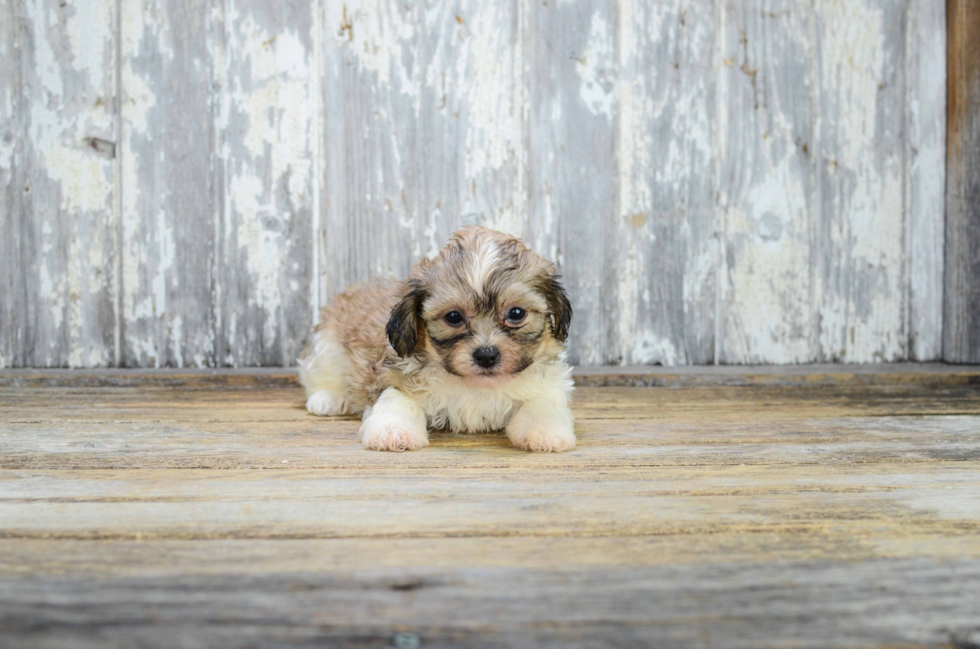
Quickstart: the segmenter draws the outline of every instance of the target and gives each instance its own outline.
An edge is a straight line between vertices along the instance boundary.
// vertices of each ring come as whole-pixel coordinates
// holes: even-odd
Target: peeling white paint
[[[771,3],[619,2],[611,12],[560,1],[554,6],[430,3],[423,6],[372,0],[314,2],[314,20],[305,22],[274,3],[239,0],[212,5],[204,28],[192,36],[156,1],[122,0],[117,26],[115,0],[85,4],[30,0],[23,5],[32,58],[20,66],[30,74],[29,142],[38,267],[37,300],[42,312],[35,363],[92,366],[112,362],[104,341],[105,304],[116,309],[127,357],[146,365],[256,362],[259,338],[266,356],[289,364],[296,341],[283,339],[304,294],[316,302],[366,272],[401,273],[412,259],[434,255],[456,223],[476,221],[522,236],[576,275],[568,288],[588,312],[604,306],[614,311],[601,327],[574,329],[578,357],[588,362],[685,363],[713,343],[722,362],[876,361],[936,357],[941,327],[945,63],[940,13],[923,0],[821,2],[769,17]],[[173,68],[184,56],[195,88],[206,82],[217,149],[201,200],[224,200],[199,216],[201,236],[214,241],[213,276],[186,282],[180,249],[194,233],[175,226],[184,169],[163,140],[187,135],[162,129],[183,79]],[[596,213],[582,213],[566,198],[584,188],[607,201]],[[114,122],[115,38],[120,38],[121,125]],[[0,169],[15,164],[15,141],[0,139]],[[119,165],[92,147],[87,137],[117,146]],[[185,299],[210,281],[212,305]],[[0,91],[0,108],[10,115],[16,95]],[[571,251],[560,235],[592,238]],[[206,332],[197,310],[214,310]],[[302,272],[312,264],[314,283],[306,287]],[[11,362],[10,350],[0,350],[0,366]],[[0,55],[17,55],[2,41]]]
[[[391,46],[396,43],[410,43],[416,36],[416,25],[411,14],[404,14],[384,0],[363,0],[362,2],[345,4],[334,2],[328,3],[328,16],[339,28],[336,32],[336,40],[341,43],[348,41],[352,52],[356,54],[358,62],[362,69],[376,74],[378,85],[389,86],[393,73],[399,81],[400,90],[411,97],[418,86],[409,82],[411,74],[395,54],[400,52],[400,48]],[[345,25],[349,25],[349,29],[344,29]],[[343,22],[346,14],[347,22]]]
[[[828,291],[823,314],[822,347],[849,362],[887,362],[905,357],[907,334],[902,328],[904,317],[903,276],[904,232],[902,148],[896,147],[891,151],[879,145],[876,135],[882,115],[880,103],[887,67],[900,64],[886,59],[883,48],[886,39],[898,37],[885,31],[883,9],[854,2],[824,6],[821,58],[822,86],[834,86],[841,118],[835,120],[836,136],[832,145],[825,143],[823,149],[832,151],[836,164],[834,177],[844,193],[831,199],[837,215],[832,243],[843,255],[829,263],[843,262],[851,284],[844,292]],[[884,110],[897,111],[899,106],[887,106]]]
[[[909,279],[909,317],[910,357],[921,361],[938,359],[942,357],[944,248],[945,231],[944,222],[936,213],[944,203],[946,188],[946,41],[945,12],[942,3],[911,2],[906,25],[906,84],[909,110],[906,161],[910,166],[907,191],[907,202],[909,213],[906,241],[908,246],[907,274]]]
[[[587,47],[576,60],[576,69],[580,78],[580,86],[579,90],[582,101],[593,114],[612,118],[617,96],[617,67],[615,59],[615,48],[611,28],[602,13],[596,11],[591,18],[589,37]]]
[[[225,248],[230,252],[224,263],[246,263],[248,276],[246,306],[264,314],[261,336],[266,346],[276,339],[283,325],[284,296],[288,285],[286,266],[291,249],[288,235],[297,213],[309,213],[314,199],[311,182],[314,163],[314,110],[312,53],[298,33],[282,28],[274,32],[235,5],[226,19],[232,30],[227,49],[227,93],[223,99],[223,111],[218,125],[226,135],[224,148],[226,185]],[[255,341],[237,339],[242,332],[232,327],[229,331],[229,345],[246,348]],[[251,338],[255,332],[245,334]]]
[[[785,157],[749,188],[743,204],[745,209],[733,208],[728,213],[726,233],[730,246],[735,246],[737,263],[728,269],[729,294],[738,297],[727,304],[725,330],[730,334],[726,341],[726,358],[742,359],[747,362],[768,362],[777,357],[782,363],[800,363],[812,360],[810,296],[808,289],[810,250],[806,228],[807,208],[805,201],[806,193],[789,157]]]
[[[27,137],[33,163],[27,188],[34,226],[42,232],[39,263],[38,302],[43,308],[34,337],[38,346],[34,351],[35,362],[47,366],[65,365],[74,366],[106,364],[112,357],[101,331],[108,325],[102,306],[113,290],[111,263],[114,251],[103,248],[103,239],[113,226],[113,164],[90,146],[91,138],[111,137],[112,78],[104,73],[113,64],[112,36],[114,3],[96,1],[81,12],[77,6],[35,1],[24,6],[30,49],[20,50],[26,56],[33,55],[26,82],[30,84]]]
[[[64,319],[64,299],[65,291],[63,287],[64,276],[54,276],[50,264],[40,264],[40,296],[41,304],[47,307],[50,320],[49,326],[55,330],[61,330]],[[41,232],[41,249],[43,258],[50,258],[54,249],[54,232],[50,222],[43,222]],[[45,365],[49,366],[57,362],[49,356]]]
[[[512,48],[507,39],[507,32],[497,28],[509,15],[507,5],[489,3],[484,9],[472,16],[465,49],[466,55],[455,60],[456,78],[465,84],[466,109],[468,119],[466,135],[465,179],[478,181],[484,174],[514,163],[518,150],[522,145],[521,139],[522,132],[520,107],[515,104],[518,99]],[[503,208],[496,216],[504,224],[514,227],[515,219],[520,219],[521,214],[515,214],[513,209]]]

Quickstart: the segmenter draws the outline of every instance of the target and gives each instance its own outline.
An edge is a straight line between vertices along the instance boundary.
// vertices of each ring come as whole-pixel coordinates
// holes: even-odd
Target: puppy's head
[[[517,238],[473,225],[458,232],[436,258],[419,263],[404,286],[401,298],[392,311],[387,330],[388,340],[402,358],[421,355],[447,372],[477,386],[491,386],[509,381],[536,362],[557,358],[564,346],[572,313],[571,305],[555,273],[554,265],[531,251]]]

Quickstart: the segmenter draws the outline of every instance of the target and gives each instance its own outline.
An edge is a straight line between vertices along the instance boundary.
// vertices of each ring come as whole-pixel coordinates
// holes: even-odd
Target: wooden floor
[[[980,646],[980,369],[924,366],[912,368],[651,372],[622,376],[599,371],[580,376],[575,405],[580,447],[567,455],[532,455],[512,449],[502,435],[433,435],[432,446],[417,453],[383,454],[360,450],[355,419],[317,419],[305,413],[301,392],[288,372],[172,374],[0,372],[0,647],[290,646],[345,647],[824,647],[919,646],[969,648]]]

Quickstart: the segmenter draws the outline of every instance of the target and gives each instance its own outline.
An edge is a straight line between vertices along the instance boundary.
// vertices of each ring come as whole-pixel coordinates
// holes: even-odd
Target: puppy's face
[[[554,266],[528,249],[518,239],[482,228],[472,227],[459,232],[435,260],[420,262],[407,283],[403,297],[393,310],[387,332],[393,348],[403,357],[423,355],[427,361],[475,386],[491,386],[509,381],[537,361],[556,358],[563,348],[571,315],[571,306],[555,274]]]

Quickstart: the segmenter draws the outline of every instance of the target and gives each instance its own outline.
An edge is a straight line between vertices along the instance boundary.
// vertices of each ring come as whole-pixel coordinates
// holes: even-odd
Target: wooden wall
[[[511,0],[506,1],[278,0],[0,0],[0,366],[239,366],[292,364],[320,305],[354,281],[376,273],[402,275],[463,223],[478,222],[513,232],[559,262],[575,306],[570,355],[578,364],[867,362],[938,358],[942,355],[946,88],[946,25],[944,4],[933,0]]]
[[[961,363],[980,363],[980,5],[970,0],[948,0],[948,136],[947,157],[948,163],[945,262],[945,322],[943,348],[945,360]]]

